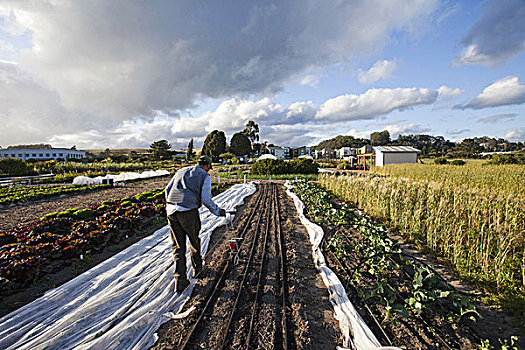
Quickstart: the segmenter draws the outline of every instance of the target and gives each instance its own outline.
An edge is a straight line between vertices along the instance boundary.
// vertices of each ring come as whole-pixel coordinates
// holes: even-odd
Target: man
[[[225,216],[225,210],[218,207],[211,198],[211,179],[208,173],[212,167],[210,156],[201,156],[198,160],[198,165],[186,167],[179,169],[165,189],[167,218],[169,223],[175,267],[174,275],[175,279],[175,288],[178,293],[184,291],[189,284],[186,274],[186,236],[189,240],[191,261],[194,270],[193,277],[197,276],[202,268],[202,259],[200,255],[200,241],[199,234],[201,223],[198,210],[203,203],[216,216]]]

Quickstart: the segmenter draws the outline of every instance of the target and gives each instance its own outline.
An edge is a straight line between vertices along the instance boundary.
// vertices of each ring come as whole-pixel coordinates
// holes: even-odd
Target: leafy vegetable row
[[[5,205],[15,203],[26,202],[46,198],[67,194],[79,193],[97,190],[103,188],[109,187],[109,185],[71,185],[65,186],[58,185],[54,186],[23,186],[7,188],[9,187],[0,187],[0,205]]]

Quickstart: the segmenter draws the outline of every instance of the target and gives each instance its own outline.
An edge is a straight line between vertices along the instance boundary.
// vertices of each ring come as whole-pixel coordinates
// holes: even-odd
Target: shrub
[[[127,207],[132,206],[132,205],[131,201],[128,200],[126,201],[121,202],[121,207]]]
[[[295,158],[288,163],[289,165],[289,173],[298,174],[314,174],[318,173],[319,165],[311,159],[303,158]]]
[[[265,159],[257,161],[253,166],[251,170],[252,174],[261,175],[272,175],[285,174],[289,173],[288,167],[288,163],[283,160],[279,159]]]
[[[296,158],[288,162],[281,159],[265,159],[258,161],[253,165],[251,170],[252,174],[259,175],[270,175],[293,174],[313,174],[317,173],[319,167],[317,163],[310,159],[304,159]]]
[[[436,158],[434,161],[435,164],[448,164],[448,163],[447,159],[443,158]]]
[[[463,160],[459,159],[455,159],[450,162],[450,164],[460,166],[464,165],[467,163]]]
[[[0,162],[0,175],[7,176],[19,176],[34,175],[36,174],[32,167],[28,166],[27,163],[22,160],[18,159],[2,159]]]
[[[492,159],[491,159],[487,162],[490,164],[525,164],[525,153],[515,153],[511,154],[499,154],[493,155]]]

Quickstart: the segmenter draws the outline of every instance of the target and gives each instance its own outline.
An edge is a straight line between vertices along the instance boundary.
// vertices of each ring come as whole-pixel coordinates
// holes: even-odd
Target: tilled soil
[[[334,318],[327,291],[313,264],[311,249],[306,231],[299,222],[293,204],[283,191],[283,187],[278,185],[277,197],[280,205],[280,216],[273,210],[269,213],[262,208],[269,207],[266,202],[260,202],[264,191],[259,190],[238,213],[233,223],[234,228],[226,231],[216,231],[206,259],[207,263],[193,292],[192,297],[185,307],[183,312],[192,307],[196,307],[189,317],[179,320],[173,320],[163,325],[159,331],[159,339],[153,349],[179,349],[199,317],[206,302],[230,257],[227,246],[228,238],[245,236],[239,254],[239,262],[231,266],[223,282],[218,285],[219,292],[199,326],[188,343],[188,348],[205,349],[221,348],[227,330],[230,317],[244,272],[249,260],[249,253],[255,241],[253,258],[251,265],[254,271],[246,275],[246,284],[240,296],[236,312],[232,318],[232,324],[226,339],[226,348],[237,348],[246,347],[251,321],[254,324],[250,347],[256,349],[283,349],[284,334],[288,334],[288,348],[307,349],[322,349],[335,348],[340,338],[340,333]],[[282,321],[283,315],[282,306],[280,248],[277,222],[280,217],[283,237],[287,280],[286,297],[286,313],[288,333],[283,332]],[[266,255],[261,274],[261,288],[257,299],[257,284],[263,255],[265,236],[266,238]],[[256,299],[260,300],[253,313],[253,303]]]
[[[52,212],[61,211],[71,208],[87,208],[94,205],[100,205],[103,201],[110,200],[132,196],[136,194],[154,189],[165,187],[171,178],[168,177],[158,178],[127,183],[122,187],[115,187],[92,192],[61,196],[32,202],[17,204],[0,208],[0,230],[8,229],[18,225],[22,225],[39,220],[44,215]]]

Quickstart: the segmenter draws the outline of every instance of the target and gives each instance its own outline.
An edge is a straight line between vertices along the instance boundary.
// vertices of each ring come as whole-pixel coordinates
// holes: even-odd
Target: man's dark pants
[[[202,268],[202,260],[200,254],[200,239],[198,235],[201,227],[201,224],[198,209],[189,209],[191,210],[180,212],[176,212],[168,216],[168,220],[170,228],[170,233],[172,244],[173,255],[175,264],[174,274],[176,287],[186,283],[187,279],[186,274],[186,237],[188,237],[190,245],[190,254],[192,263],[195,273],[199,273]]]

